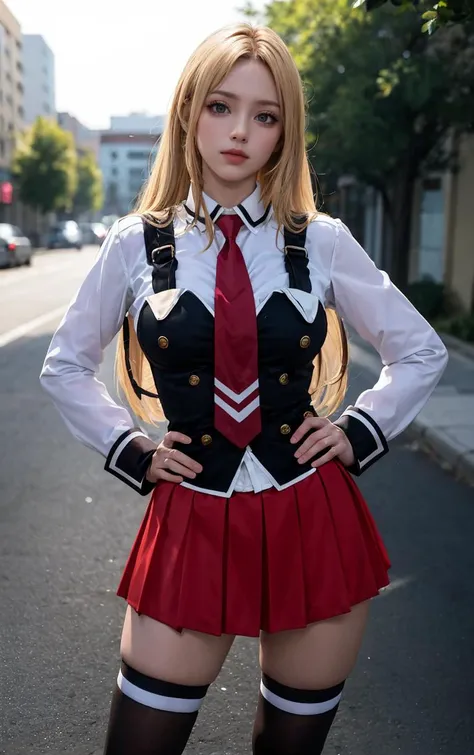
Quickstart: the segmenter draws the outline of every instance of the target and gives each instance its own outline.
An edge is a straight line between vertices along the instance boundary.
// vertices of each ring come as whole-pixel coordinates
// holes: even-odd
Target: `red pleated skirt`
[[[129,556],[117,593],[137,611],[181,631],[187,629],[217,635],[224,633],[257,637],[260,631],[273,632],[302,628],[312,623],[349,612],[352,606],[375,596],[388,582],[389,559],[373,519],[355,481],[339,462],[333,461],[321,466],[317,472],[282,491],[271,489],[258,493],[236,493],[228,499],[199,492],[168,482],[161,482],[156,486]]]

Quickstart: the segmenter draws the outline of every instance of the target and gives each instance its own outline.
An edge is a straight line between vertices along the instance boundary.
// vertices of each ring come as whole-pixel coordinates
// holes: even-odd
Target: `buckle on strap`
[[[164,245],[156,248],[152,250],[151,255],[151,259],[154,264],[155,262],[156,264],[159,253],[163,251],[163,250],[170,249],[170,253],[172,258],[176,257],[175,256],[175,246],[172,244],[166,244]]]
[[[294,245],[285,245],[284,250],[284,254],[287,255],[289,254],[289,250],[295,250],[303,252],[305,257],[308,258],[308,254],[306,248],[307,247],[303,247]]]

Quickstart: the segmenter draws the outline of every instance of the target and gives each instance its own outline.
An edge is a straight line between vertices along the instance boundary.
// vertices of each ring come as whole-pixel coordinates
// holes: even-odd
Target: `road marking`
[[[57,308],[35,318],[0,335],[0,348],[1,348],[24,336],[52,320],[63,315],[67,305],[62,306]]]

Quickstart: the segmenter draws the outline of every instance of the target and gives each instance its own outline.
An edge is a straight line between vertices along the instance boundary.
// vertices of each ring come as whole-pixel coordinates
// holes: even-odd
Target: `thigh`
[[[181,633],[144,615],[139,615],[128,605],[123,628],[121,646],[121,654],[124,661],[138,671],[157,679],[185,685],[204,685],[212,683],[217,676],[234,640],[234,636],[229,635],[213,636],[184,629]]]
[[[350,613],[313,624],[304,629],[270,634],[262,632],[260,643],[260,660],[262,671],[281,683],[291,687],[314,690],[328,688],[337,684],[346,679],[354,667],[363,637],[368,615],[369,601],[353,606]]]

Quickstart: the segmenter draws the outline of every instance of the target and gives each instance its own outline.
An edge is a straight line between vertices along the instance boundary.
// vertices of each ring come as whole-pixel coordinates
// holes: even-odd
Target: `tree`
[[[77,181],[76,154],[72,135],[60,128],[55,122],[39,117],[31,127],[23,135],[17,147],[13,160],[13,173],[17,183],[20,197],[24,203],[44,214],[58,210],[67,210],[71,208]]]
[[[392,5],[407,10],[412,8],[419,9],[425,22],[422,30],[431,33],[437,28],[449,23],[466,23],[471,22],[474,18],[474,0],[439,0],[436,2],[420,2],[420,0],[390,0]],[[389,0],[353,0],[353,8],[364,6],[369,12],[386,4]]]
[[[415,13],[400,14],[389,5],[374,13],[364,14],[351,11],[351,0],[275,0],[266,7],[266,22],[287,41],[303,78],[308,94],[308,145],[312,162],[319,175],[353,175],[362,183],[376,188],[381,193],[388,228],[385,265],[398,285],[405,286],[408,276],[408,255],[414,185],[417,177],[434,165],[443,168],[451,158],[449,135],[453,128],[466,129],[474,122],[474,48],[463,26],[446,27],[431,36],[422,33]]]
[[[87,150],[78,156],[77,163],[77,187],[73,203],[73,207],[75,214],[79,214],[83,212],[99,210],[102,206],[103,201],[102,178],[101,172],[96,162],[94,154],[91,150]]]

